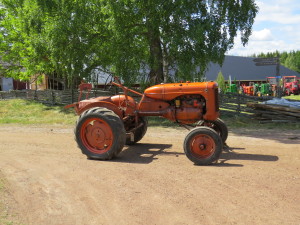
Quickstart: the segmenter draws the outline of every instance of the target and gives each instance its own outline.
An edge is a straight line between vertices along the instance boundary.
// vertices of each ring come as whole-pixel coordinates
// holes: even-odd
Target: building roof
[[[226,56],[225,56],[225,59],[222,66],[212,63],[208,67],[208,69],[205,74],[206,80],[216,80],[218,73],[221,71],[226,81],[231,75],[231,79],[250,81],[264,81],[268,77],[276,76],[276,65],[268,66],[256,66],[254,60],[253,62],[253,57]],[[291,76],[295,75],[300,77],[300,74],[285,67],[281,65],[280,68],[280,76]]]

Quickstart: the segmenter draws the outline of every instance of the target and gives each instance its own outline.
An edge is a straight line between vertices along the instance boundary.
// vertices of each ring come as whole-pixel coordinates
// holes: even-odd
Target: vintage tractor
[[[228,93],[238,93],[237,85],[235,84],[229,84],[231,85],[227,85],[226,88],[225,92]]]
[[[122,150],[124,145],[132,145],[141,140],[147,131],[147,116],[160,116],[175,122],[189,130],[183,145],[186,156],[197,165],[208,165],[218,160],[228,135],[227,127],[219,117],[218,85],[214,82],[201,82],[193,83],[187,82],[179,83],[161,84],[153,86],[145,90],[143,95],[122,85],[119,79],[116,76],[111,84],[119,87],[123,90],[123,94],[109,97],[99,97],[83,100],[66,106],[66,108],[74,107],[76,112],[79,116],[75,129],[75,138],[79,147],[88,158],[107,160],[117,156]],[[127,94],[131,92],[141,97],[141,101],[137,103],[132,97]]]
[[[244,85],[242,86],[243,90],[243,93],[247,95],[252,96],[254,95],[254,90],[253,85],[249,84],[249,86]]]
[[[262,83],[260,86],[259,96],[269,96],[271,93],[271,87],[269,83]]]
[[[277,92],[279,91],[280,81],[278,81],[282,78],[276,77],[267,77],[267,83],[270,84],[270,91],[272,96],[277,96],[278,94]]]
[[[283,82],[284,94],[288,96],[292,94],[297,95],[298,95],[300,91],[299,90],[299,86],[298,81],[296,76],[283,76]]]

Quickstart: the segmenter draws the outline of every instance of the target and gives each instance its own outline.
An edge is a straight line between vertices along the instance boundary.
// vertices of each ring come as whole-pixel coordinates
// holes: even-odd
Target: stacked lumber
[[[250,102],[248,102],[246,107],[249,107],[253,109],[254,117],[262,122],[284,122],[295,121],[300,122],[300,108],[293,107],[281,105],[269,104],[262,104]]]

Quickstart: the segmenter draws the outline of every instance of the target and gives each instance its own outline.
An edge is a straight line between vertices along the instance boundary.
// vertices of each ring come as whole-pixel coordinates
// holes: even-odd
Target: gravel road
[[[182,129],[150,127],[145,137],[136,145],[124,148],[117,159],[110,161],[88,160],[76,146],[72,127],[34,127],[0,126],[0,175],[6,179],[7,186],[6,197],[2,198],[15,220],[27,225],[86,225],[113,224],[117,225],[154,224],[189,224],[248,224],[279,224],[300,225],[300,131],[283,132],[274,130],[248,130],[242,129],[231,131],[227,142],[229,148],[224,151],[218,163],[210,166],[195,166],[183,153],[183,141],[187,131]]]

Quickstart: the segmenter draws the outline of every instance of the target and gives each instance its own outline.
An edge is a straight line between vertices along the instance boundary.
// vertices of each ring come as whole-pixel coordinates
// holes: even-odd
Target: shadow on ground
[[[279,160],[278,156],[271,155],[253,154],[239,152],[245,150],[245,148],[239,148],[226,146],[223,151],[221,156],[216,166],[227,167],[233,167],[233,166],[237,167],[241,166],[240,167],[244,166],[241,164],[230,164],[231,160],[240,160],[255,161],[274,162]]]
[[[180,155],[185,155],[183,151],[182,152],[174,151],[170,151],[172,147],[172,144],[156,144],[142,143],[138,143],[131,146],[126,147],[118,156],[118,157],[112,160],[113,162],[130,163],[148,164],[158,159],[158,155],[172,155],[176,157]],[[231,161],[237,160],[262,161],[267,161],[271,162],[278,161],[278,156],[269,155],[253,154],[243,153],[244,148],[234,148],[226,146],[223,151],[220,158],[217,163],[212,164],[212,166],[227,167],[242,167],[244,164],[236,164]]]
[[[178,156],[179,155],[184,155],[184,153],[180,152],[165,151],[172,148],[172,144],[159,144],[141,143],[137,143],[134,145],[128,146],[124,148],[122,152],[119,154],[117,158],[112,161],[118,162],[129,163],[137,163],[146,164],[150,163],[154,160],[157,160],[157,156],[163,154]]]

